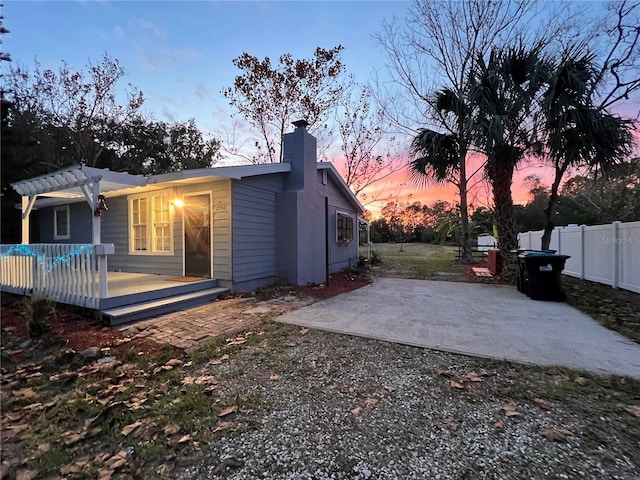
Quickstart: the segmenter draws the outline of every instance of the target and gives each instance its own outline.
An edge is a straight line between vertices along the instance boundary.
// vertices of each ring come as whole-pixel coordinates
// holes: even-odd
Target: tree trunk
[[[461,246],[462,244],[460,263],[473,262],[473,257],[471,249],[468,215],[467,185],[468,185],[466,174],[466,149],[464,149],[464,154],[461,153],[461,157],[459,163],[459,170],[460,176],[458,185],[459,189],[460,201],[461,229]]]
[[[517,237],[512,216],[513,212],[513,203],[511,191],[513,172],[514,168],[508,160],[505,162],[496,162],[489,166],[489,176],[491,180],[493,192],[495,213],[495,217],[498,233],[498,245],[503,263],[502,278],[508,281],[514,281],[516,277],[516,257],[511,251],[518,247]]]
[[[567,168],[560,168],[556,167],[556,174],[552,185],[548,203],[544,210],[545,220],[545,226],[541,243],[541,249],[545,250],[549,249],[551,237],[554,227],[553,213],[558,200],[558,194],[560,182]]]

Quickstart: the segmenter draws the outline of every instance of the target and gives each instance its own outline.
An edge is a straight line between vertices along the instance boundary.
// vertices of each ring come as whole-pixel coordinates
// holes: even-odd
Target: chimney
[[[296,130],[283,136],[283,162],[291,164],[291,173],[289,174],[285,184],[285,190],[290,191],[304,191],[306,185],[311,185],[317,175],[317,142],[314,136],[308,133],[306,129],[309,124],[306,120],[302,119],[292,122]]]

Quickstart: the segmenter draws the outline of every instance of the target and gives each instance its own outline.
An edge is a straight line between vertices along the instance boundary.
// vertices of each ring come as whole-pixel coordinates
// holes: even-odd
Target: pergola
[[[84,197],[95,214],[92,218],[92,243],[96,245],[101,243],[100,220],[100,209],[103,204],[102,194],[126,188],[146,186],[148,179],[141,175],[134,175],[124,172],[114,172],[109,170],[90,167],[81,164],[37,177],[16,182],[10,185],[22,196],[22,244],[29,244],[29,224],[30,214],[38,197],[63,198],[74,199]]]

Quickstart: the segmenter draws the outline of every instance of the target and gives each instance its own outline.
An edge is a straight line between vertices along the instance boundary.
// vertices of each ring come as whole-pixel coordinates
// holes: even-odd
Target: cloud
[[[207,88],[202,85],[198,85],[195,92],[198,98],[202,100],[206,100],[210,98],[210,94]]]
[[[167,107],[163,107],[161,111],[162,116],[170,123],[177,123],[177,120],[173,113]]]
[[[160,40],[164,40],[166,37],[166,33],[163,28],[154,23],[149,21],[145,19],[138,19],[137,26],[145,30],[150,30],[153,34],[156,39]]]
[[[196,59],[202,57],[203,53],[199,50],[194,48],[175,48],[169,49],[155,48],[153,51],[147,48],[138,48],[139,53],[143,64],[155,70],[158,69],[168,69],[181,62]]]

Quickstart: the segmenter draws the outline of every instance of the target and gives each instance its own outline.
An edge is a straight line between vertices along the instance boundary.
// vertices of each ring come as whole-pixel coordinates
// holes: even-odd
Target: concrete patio
[[[640,346],[617,333],[607,329],[588,316],[564,303],[533,301],[517,291],[515,287],[492,285],[390,278],[377,278],[373,284],[284,314],[276,321],[334,332],[360,336],[467,355],[510,360],[527,364],[556,365],[585,370],[599,374],[614,374],[640,378]]]

